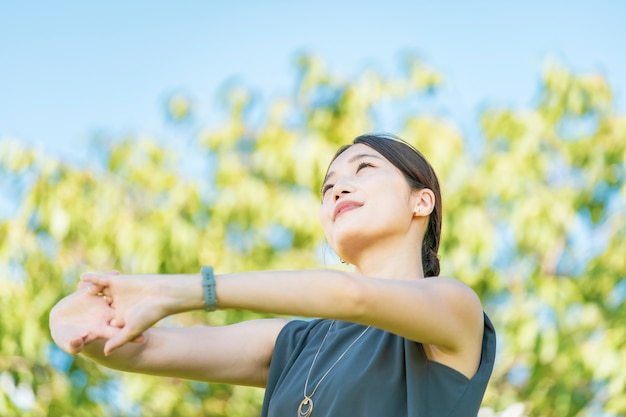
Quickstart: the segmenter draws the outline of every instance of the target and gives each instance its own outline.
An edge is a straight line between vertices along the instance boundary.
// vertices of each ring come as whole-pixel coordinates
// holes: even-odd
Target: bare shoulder
[[[437,321],[447,327],[452,337],[448,346],[456,350],[468,344],[475,344],[481,340],[484,326],[484,316],[482,304],[476,292],[468,285],[457,279],[449,277],[433,277],[419,280],[417,284],[421,286],[429,296],[431,311],[437,311]]]
[[[459,307],[474,309],[482,313],[482,305],[478,296],[474,290],[467,284],[455,278],[447,277],[434,277],[420,280],[420,284],[428,287],[438,294],[455,302],[460,302]]]
[[[447,301],[446,305],[454,311],[465,325],[472,323],[475,324],[474,330],[481,330],[482,335],[483,319],[483,308],[480,299],[474,290],[465,283],[457,279],[450,277],[438,277],[425,280],[431,285],[437,287],[437,291]]]
[[[479,298],[473,289],[461,281],[448,277],[425,279],[434,289],[445,311],[438,311],[444,316],[448,316],[447,324],[452,337],[446,346],[434,344],[424,345],[428,358],[454,368],[471,379],[478,367],[484,330],[484,317],[483,308]]]

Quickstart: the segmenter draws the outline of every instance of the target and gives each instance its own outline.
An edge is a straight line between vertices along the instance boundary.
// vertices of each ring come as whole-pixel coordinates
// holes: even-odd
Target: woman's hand
[[[108,301],[113,312],[110,324],[121,329],[105,343],[104,352],[107,356],[114,350],[135,339],[161,319],[172,314],[192,309],[198,305],[202,306],[202,290],[200,278],[196,277],[197,284],[193,276],[177,275],[120,275],[116,272],[111,273],[86,273],[81,275],[82,285],[88,282],[87,289],[90,294],[102,294]]]
[[[105,299],[96,295],[90,294],[87,289],[83,288],[60,300],[52,309],[49,316],[49,325],[52,337],[56,344],[67,353],[76,354],[82,351],[85,345],[96,339],[102,338],[107,339],[114,337],[121,330],[109,324],[114,316],[114,312]]]

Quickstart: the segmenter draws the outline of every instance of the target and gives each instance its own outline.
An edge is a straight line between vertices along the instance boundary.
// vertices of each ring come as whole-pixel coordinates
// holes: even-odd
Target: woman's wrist
[[[202,283],[202,278],[201,274],[176,274],[167,276],[167,280],[159,291],[164,294],[167,300],[163,306],[167,315],[202,309],[205,308]]]

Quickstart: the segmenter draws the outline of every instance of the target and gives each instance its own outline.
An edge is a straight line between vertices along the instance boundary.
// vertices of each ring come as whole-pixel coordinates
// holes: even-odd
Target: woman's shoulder
[[[423,281],[426,282],[456,291],[476,295],[476,294],[472,287],[463,281],[457,278],[450,276],[437,276],[435,277],[429,277]]]
[[[449,276],[441,276],[437,277],[432,277],[425,279],[419,280],[419,284],[425,286],[436,295],[442,297],[451,302],[452,305],[463,309],[463,315],[468,315],[477,322],[482,322],[483,307],[479,297],[472,287],[460,280]]]

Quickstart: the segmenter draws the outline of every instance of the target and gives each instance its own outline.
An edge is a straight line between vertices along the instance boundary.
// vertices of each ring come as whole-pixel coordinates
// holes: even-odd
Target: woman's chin
[[[367,237],[363,232],[363,231],[357,228],[351,229],[346,228],[345,230],[337,230],[334,236],[333,244],[332,246],[337,254],[343,254],[346,258],[341,259],[346,259],[349,254],[353,254],[362,250],[363,247],[369,239]]]

